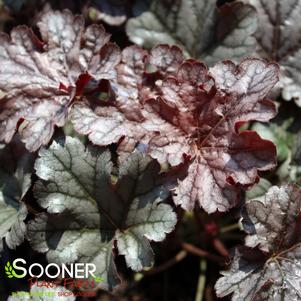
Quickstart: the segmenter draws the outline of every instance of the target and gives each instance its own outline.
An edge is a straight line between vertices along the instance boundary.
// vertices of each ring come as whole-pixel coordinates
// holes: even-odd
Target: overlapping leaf
[[[127,24],[127,32],[131,40],[135,43],[150,48],[162,43],[176,44],[185,49],[186,54],[194,58],[200,59],[210,65],[225,58],[238,60],[251,53],[254,49],[256,42],[252,35],[256,29],[257,22],[254,8],[248,5],[240,3],[233,3],[217,8],[216,1],[198,0],[186,0],[172,1],[168,0],[160,1],[155,0],[150,11],[144,13],[140,16],[129,20]]]
[[[27,210],[25,205],[21,201],[31,184],[31,175],[33,168],[34,158],[32,154],[28,153],[19,140],[15,139],[7,146],[2,145],[0,152],[0,232],[0,237],[1,239],[5,237],[6,242],[9,247],[13,249],[23,242],[26,229],[24,222],[27,215]]]
[[[261,197],[261,196],[265,195],[265,194],[272,185],[267,179],[263,178],[261,178],[257,184],[249,190],[246,193],[246,199],[248,200]]]
[[[256,32],[256,36],[258,43],[258,54],[262,57],[264,57],[278,61],[282,68],[282,75],[280,85],[279,85],[282,90],[282,95],[284,99],[289,100],[294,98],[297,104],[301,107],[301,74],[299,64],[301,57],[301,25],[299,21],[301,14],[301,0],[277,0],[273,1],[267,0],[249,0],[250,3],[255,6],[258,12],[259,24],[259,28]]]
[[[50,262],[63,263],[77,261],[95,263],[97,276],[104,278],[104,284],[110,288],[117,284],[118,279],[113,256],[113,249],[115,241],[119,253],[125,256],[126,264],[134,270],[140,270],[153,264],[153,254],[149,240],[160,241],[164,239],[167,233],[172,231],[177,220],[176,215],[169,205],[161,203],[168,195],[172,184],[170,176],[166,180],[164,174],[159,175],[160,165],[155,161],[138,153],[133,154],[119,169],[118,180],[112,178],[112,164],[109,152],[93,148],[85,149],[80,141],[68,136],[64,145],[54,142],[48,150],[44,149],[40,151],[40,157],[36,163],[37,176],[46,181],[38,183],[35,189],[36,196],[39,200],[40,205],[47,209],[49,213],[40,215],[28,225],[28,237],[33,248],[38,251],[47,253],[47,257]]]
[[[301,169],[298,165],[297,159],[299,150],[298,140],[298,134],[294,133],[295,124],[298,124],[297,118],[295,122],[293,116],[285,121],[284,119],[279,125],[279,121],[282,118],[278,118],[278,123],[271,123],[266,125],[258,123],[253,124],[252,129],[258,132],[261,137],[271,141],[275,144],[277,151],[278,167],[275,173],[279,179],[280,183],[289,182],[296,182],[299,178]]]
[[[209,212],[218,210],[225,211],[236,204],[239,190],[237,184],[248,186],[254,183],[257,177],[257,170],[269,170],[275,165],[275,149],[273,144],[260,138],[255,132],[250,131],[238,132],[239,126],[244,122],[252,120],[267,121],[275,115],[274,105],[264,98],[278,80],[278,66],[258,59],[247,59],[237,66],[229,61],[218,63],[209,72],[203,64],[193,60],[184,61],[182,52],[178,48],[161,45],[154,48],[149,55],[143,50],[136,46],[124,50],[121,64],[118,67],[118,82],[113,89],[117,95],[115,99],[109,100],[103,105],[92,106],[82,103],[75,106],[71,117],[76,130],[85,135],[95,144],[102,145],[120,141],[119,152],[124,158],[136,147],[141,148],[162,163],[168,161],[173,167],[183,162],[185,156],[190,156],[193,161],[189,169],[187,178],[179,183],[176,193],[175,202],[186,209],[193,209],[197,200],[203,208]],[[147,73],[147,67],[155,69],[153,73]]]
[[[216,283],[216,290],[219,298],[233,293],[232,300],[267,300],[271,301],[278,300],[287,300],[294,301],[301,300],[301,284],[300,280],[301,270],[301,237],[300,235],[301,191],[299,187],[292,185],[287,185],[279,188],[275,186],[270,188],[263,198],[251,200],[246,203],[242,221],[244,229],[247,233],[245,246],[258,249],[237,248],[230,271],[223,272],[223,277]]]
[[[68,108],[73,100],[80,95],[85,81],[83,74],[88,73],[96,80],[113,78],[115,74],[114,67],[119,61],[119,51],[116,45],[108,43],[109,37],[102,26],[92,25],[85,29],[83,18],[79,16],[73,16],[69,11],[59,12],[50,11],[42,16],[41,20],[38,24],[43,41],[41,43],[30,29],[24,26],[13,28],[10,37],[2,33],[0,37],[0,62],[1,66],[0,77],[0,90],[5,93],[0,102],[0,139],[9,143],[18,127],[23,142],[30,151],[35,151],[42,145],[48,143],[53,133],[55,126],[63,126],[68,114]]]
[[[119,148],[119,153],[125,152],[127,154],[134,150],[137,142],[147,145],[152,137],[157,134],[162,126],[171,131],[177,130],[172,126],[167,123],[159,117],[152,107],[143,103],[144,98],[148,98],[149,95],[156,92],[153,86],[153,82],[165,75],[176,71],[178,67],[183,61],[183,55],[180,49],[176,47],[160,46],[154,49],[150,58],[147,52],[136,46],[127,48],[123,50],[121,63],[117,66],[118,74],[118,82],[113,84],[113,88],[115,96],[110,98],[106,103],[97,103],[88,101],[75,104],[70,116],[76,130],[83,135],[88,135],[89,139],[94,143],[103,146],[123,140],[122,144]],[[151,80],[149,84],[145,82],[148,78],[144,78],[148,59],[158,71]],[[178,164],[182,161],[181,159],[176,163]]]
[[[295,137],[288,129],[292,123],[291,119],[285,121],[280,125],[273,123],[266,125],[259,123],[255,123],[252,127],[252,129],[259,133],[262,138],[272,141],[276,145],[277,149],[277,156],[280,162],[286,160],[290,155],[292,151],[292,147],[293,143]]]

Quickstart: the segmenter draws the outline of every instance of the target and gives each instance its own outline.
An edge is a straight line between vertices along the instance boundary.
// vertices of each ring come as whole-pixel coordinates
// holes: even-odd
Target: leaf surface
[[[227,4],[220,8],[216,7],[216,1],[196,0],[183,0],[175,1],[166,0],[162,1],[153,1],[152,7],[150,11],[144,13],[136,18],[130,19],[127,24],[127,31],[128,35],[133,42],[139,45],[149,48],[164,43],[180,45],[190,57],[199,59],[211,65],[222,59],[228,58],[238,60],[252,52],[256,42],[252,35],[256,29],[256,19],[255,10],[251,6],[240,3]]]
[[[252,127],[252,129],[259,133],[262,138],[272,141],[276,145],[277,151],[277,159],[281,162],[287,159],[290,155],[292,151],[293,145],[294,140],[295,141],[296,137],[289,131],[289,127],[290,127],[292,123],[292,119],[288,119],[283,122],[283,124],[279,125],[273,123],[266,125],[259,123],[255,123]]]
[[[267,179],[263,178],[261,178],[259,182],[252,187],[251,189],[246,192],[246,197],[249,201],[249,199],[253,199],[258,198],[265,194],[267,191],[272,185]]]
[[[113,247],[117,247],[119,254],[124,255],[127,265],[136,271],[153,265],[154,258],[149,240],[160,241],[174,229],[177,218],[170,205],[161,203],[169,194],[169,190],[172,186],[170,179],[166,179],[163,174],[159,175],[160,165],[155,161],[138,153],[133,154],[119,169],[117,180],[112,180],[112,164],[109,152],[90,147],[86,150],[79,140],[67,137],[64,145],[54,142],[48,150],[44,149],[40,151],[40,157],[36,162],[37,175],[44,180],[36,185],[35,194],[41,206],[47,208],[48,214],[42,214],[28,225],[28,238],[33,248],[38,251],[47,253],[47,257],[50,262],[65,263],[77,261],[81,262],[94,263],[97,268],[97,276],[104,279],[104,285],[111,289],[119,282],[113,256]]]
[[[12,31],[10,37],[2,32],[0,36],[0,62],[2,67],[0,73],[0,89],[5,95],[1,98],[0,113],[0,139],[8,143],[18,129],[22,140],[29,151],[36,151],[40,146],[48,143],[53,135],[55,126],[63,126],[68,115],[69,107],[76,96],[80,94],[79,88],[82,84],[80,75],[88,74],[97,80],[104,79],[110,79],[115,76],[114,66],[119,62],[119,51],[116,45],[108,43],[109,37],[102,26],[94,25],[84,28],[84,19],[80,16],[74,16],[68,11],[59,12],[51,10],[43,15],[38,25],[43,41],[39,41],[32,31],[24,26],[15,27]]]
[[[281,65],[282,73],[281,79],[279,86],[282,91],[282,95],[285,100],[289,100],[294,98],[298,106],[301,106],[301,74],[299,64],[301,57],[301,46],[300,42],[301,38],[301,25],[299,21],[301,14],[301,0],[288,0],[284,1],[278,0],[273,1],[265,0],[250,0],[249,2],[257,9],[259,22],[259,27],[256,32],[256,36],[258,43],[258,53],[261,57],[265,57],[276,61]]]
[[[227,295],[233,293],[232,300],[290,300],[294,301],[301,300],[301,286],[300,282],[301,268],[301,245],[300,228],[301,192],[300,187],[290,184],[278,188],[274,186],[269,189],[265,196],[248,201],[245,206],[242,223],[247,235],[245,243],[245,247],[237,248],[234,255],[233,261],[229,270],[222,272],[223,277],[219,279],[215,287],[218,296],[222,297]]]
[[[239,186],[250,186],[257,181],[257,171],[269,170],[275,166],[275,147],[271,142],[261,139],[254,131],[239,131],[240,125],[251,120],[267,121],[275,115],[275,107],[271,101],[264,99],[278,79],[278,66],[259,59],[246,59],[239,66],[229,61],[220,62],[209,70],[205,65],[193,60],[185,60],[181,50],[174,46],[158,45],[149,53],[136,46],[127,48],[123,51],[121,63],[117,66],[118,82],[112,85],[117,97],[98,105],[82,103],[75,106],[71,116],[75,129],[88,137],[95,144],[103,146],[119,142],[118,151],[123,160],[136,148],[145,151],[161,163],[169,163],[172,167],[183,163],[188,156],[192,161],[186,178],[180,181],[176,190],[175,202],[188,210],[192,210],[197,202],[208,212],[226,211],[237,203],[239,196]]]
[[[24,221],[27,215],[27,210],[25,204],[20,201],[22,199],[30,187],[31,183],[31,175],[33,170],[34,156],[27,151],[16,137],[9,145],[2,145],[0,152],[0,213],[0,236],[1,238],[5,237],[5,241],[9,248],[14,249],[23,242],[26,229]]]

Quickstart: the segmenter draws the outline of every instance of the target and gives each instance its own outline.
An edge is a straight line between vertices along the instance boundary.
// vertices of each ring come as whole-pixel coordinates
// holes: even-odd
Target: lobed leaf
[[[169,190],[172,186],[170,178],[165,178],[164,174],[160,174],[160,165],[155,161],[138,153],[133,154],[119,169],[118,180],[112,181],[112,164],[109,152],[93,147],[84,148],[83,144],[75,138],[67,137],[64,144],[54,142],[48,150],[44,149],[40,150],[40,157],[36,162],[36,174],[45,181],[38,182],[35,188],[35,194],[41,206],[47,209],[48,214],[41,214],[28,225],[28,238],[33,248],[38,251],[47,253],[47,257],[50,262],[63,263],[68,263],[76,261],[94,263],[97,268],[97,276],[104,279],[104,285],[111,289],[119,282],[113,256],[113,249],[116,244],[119,254],[124,255],[127,265],[136,271],[153,265],[154,257],[149,240],[160,241],[173,230],[177,220],[176,215],[169,205],[161,203],[169,194]]]
[[[91,76],[96,80],[113,78],[115,74],[114,67],[119,61],[119,49],[115,45],[108,43],[109,36],[101,25],[91,25],[84,29],[84,19],[80,16],[74,16],[68,11],[59,12],[51,11],[43,15],[38,25],[43,41],[39,41],[32,31],[23,25],[12,30],[10,37],[3,33],[0,36],[0,62],[2,67],[0,73],[0,89],[5,95],[1,98],[0,113],[0,140],[4,140],[6,143],[10,142],[17,128],[28,150],[33,151],[37,150],[40,146],[48,143],[52,137],[55,126],[63,126],[68,116],[69,108],[74,100],[81,96],[82,90],[85,83],[85,77]]]
[[[301,14],[301,0],[277,0],[273,1],[265,0],[248,0],[257,10],[259,22],[259,27],[256,32],[256,36],[258,43],[257,51],[260,56],[263,57],[275,60],[281,65],[282,73],[281,79],[279,86],[282,91],[282,95],[285,100],[294,99],[299,107],[301,104],[301,77],[300,68],[298,67],[301,56],[301,46],[300,42],[301,36],[301,25],[299,21]]]
[[[192,210],[197,202],[209,213],[216,211],[226,211],[237,203],[239,196],[239,186],[250,186],[257,181],[257,170],[264,171],[274,167],[276,151],[272,143],[262,139],[253,131],[239,131],[240,125],[251,120],[267,121],[275,115],[275,107],[271,101],[264,99],[278,79],[278,66],[259,59],[246,59],[238,66],[229,61],[221,62],[208,70],[205,65],[193,60],[185,60],[180,49],[174,46],[158,45],[149,53],[136,46],[123,50],[121,63],[117,67],[118,81],[112,83],[112,88],[117,98],[110,98],[103,104],[98,105],[83,103],[75,105],[71,117],[75,129],[88,137],[95,144],[104,146],[114,142],[119,142],[118,152],[123,160],[136,148],[142,149],[161,163],[168,162],[172,167],[183,163],[186,157],[190,157],[191,161],[187,177],[180,181],[176,190],[175,202],[188,210]]]
[[[261,198],[248,201],[244,209],[242,223],[247,235],[244,248],[236,248],[232,264],[229,271],[222,272],[223,277],[219,279],[215,287],[218,296],[222,297],[227,295],[233,293],[232,300],[291,300],[293,301],[301,299],[301,285],[300,281],[301,251],[300,222],[301,200],[301,191],[299,187],[291,184],[288,184],[279,188],[275,186],[270,188],[266,194]],[[256,249],[248,249],[246,247],[254,248]]]
[[[163,43],[174,44],[178,45],[185,50],[186,54],[191,57],[199,59],[211,65],[218,61],[226,58],[239,60],[252,52],[256,44],[255,38],[251,35],[255,32],[257,26],[256,13],[253,7],[239,2],[228,4],[218,8],[215,1],[195,0],[186,0],[172,1],[168,0],[160,1],[155,0],[152,5],[151,10],[135,18],[129,20],[126,27],[129,38],[138,45],[150,48]]]

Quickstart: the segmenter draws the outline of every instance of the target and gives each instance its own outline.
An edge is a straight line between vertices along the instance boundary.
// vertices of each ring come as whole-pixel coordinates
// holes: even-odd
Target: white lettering
[[[51,263],[52,264],[48,264],[45,270],[46,275],[50,278],[57,278],[60,274],[60,268],[57,264]],[[58,272],[54,275],[51,275],[49,274],[49,270],[51,267],[55,267],[57,271]]]
[[[33,264],[29,267],[29,271],[28,271],[30,276],[33,277],[39,278],[43,275],[44,271],[43,266],[41,264],[35,263]],[[36,275],[33,274],[32,271],[34,267],[36,267],[40,268],[40,272],[41,270],[40,274]]]
[[[18,271],[23,271],[23,273],[19,275],[19,273],[17,278],[22,278],[26,276],[27,275],[27,271],[24,267],[20,267],[16,264],[20,262],[21,263],[26,264],[26,260],[22,259],[23,258],[17,258],[19,259],[15,259],[13,262],[13,268]]]
[[[62,278],[69,278],[67,277],[66,276],[67,273],[69,277],[72,278],[73,278],[74,272],[73,273],[74,269],[73,270],[74,265],[72,263],[69,267],[68,269],[68,266],[66,264],[62,264]]]
[[[76,263],[75,266],[75,278],[84,278],[85,276],[85,270],[84,268],[85,264],[83,263]]]
[[[86,266],[86,278],[89,278],[89,274],[90,275],[94,278],[96,277],[94,273],[96,271],[96,267],[95,264],[89,263],[87,263]]]

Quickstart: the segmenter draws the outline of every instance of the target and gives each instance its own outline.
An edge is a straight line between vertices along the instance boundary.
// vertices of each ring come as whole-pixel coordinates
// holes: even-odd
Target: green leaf
[[[69,121],[67,121],[64,126],[63,129],[63,130],[65,136],[69,136],[77,138],[84,144],[86,143],[87,139],[87,137],[79,134],[77,131],[75,131],[73,126],[71,122]]]
[[[18,139],[14,139],[9,145],[2,145],[0,152],[0,238],[4,237],[9,248],[13,249],[23,242],[26,229],[24,222],[27,215],[27,210],[25,205],[20,202],[31,185],[31,174],[33,169],[34,155],[28,152],[23,145]]]
[[[97,283],[102,282],[105,280],[101,277],[96,277],[98,276],[94,277],[95,282],[99,282]]]
[[[289,119],[284,121],[280,126],[274,123],[270,123],[269,125],[262,124],[260,123],[256,123],[252,126],[252,130],[256,131],[263,138],[272,141],[276,145],[277,151],[277,156],[279,161],[285,161],[290,155],[294,139],[294,134],[288,131],[289,126],[292,124],[293,120]]]
[[[13,278],[12,271],[13,270],[11,265],[9,261],[6,263],[5,269],[5,273],[6,273],[8,278]]]
[[[251,130],[258,132],[262,138],[272,141],[276,146],[277,150],[277,154],[279,165],[276,174],[281,182],[296,182],[301,175],[301,168],[300,164],[301,160],[300,150],[301,142],[301,132],[296,133],[291,131],[290,128],[292,126],[294,119],[290,118],[285,120],[279,125],[275,123],[271,123],[267,125],[259,123],[254,123]]]
[[[185,50],[187,55],[204,61],[210,65],[226,58],[228,59],[239,60],[254,51],[256,42],[252,35],[255,32],[257,25],[256,13],[254,8],[246,4],[234,2],[217,9],[216,1],[210,0],[180,0],[176,1],[166,0],[154,0],[150,11],[144,13],[138,17],[129,20],[126,27],[127,33],[131,41],[139,45],[150,48],[158,44],[176,44]]]
[[[49,149],[41,150],[35,166],[37,174],[43,181],[38,182],[35,188],[35,194],[41,206],[47,208],[48,214],[41,214],[33,221],[28,224],[28,238],[33,248],[38,251],[47,253],[47,257],[50,262],[62,263],[75,262],[85,262],[94,263],[97,268],[95,275],[104,279],[103,285],[111,289],[119,282],[112,251],[116,241],[119,254],[124,255],[127,265],[136,271],[153,265],[154,257],[149,240],[161,241],[173,230],[177,220],[176,215],[169,205],[161,203],[168,195],[172,183],[166,182],[167,177],[160,172],[160,165],[154,160],[139,153],[134,153],[123,165],[119,167],[118,178],[112,182],[112,165],[110,153],[95,147],[85,148],[81,142],[75,138],[67,137],[65,143],[53,142]]]
[[[272,185],[268,180],[264,178],[260,178],[260,180],[256,185],[246,192],[246,197],[247,199],[251,199],[260,197],[265,194]]]

